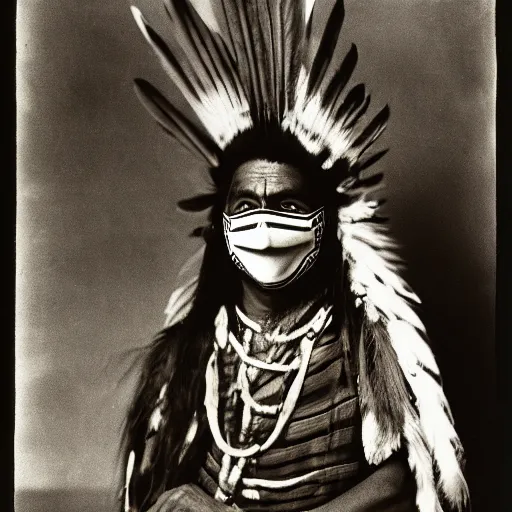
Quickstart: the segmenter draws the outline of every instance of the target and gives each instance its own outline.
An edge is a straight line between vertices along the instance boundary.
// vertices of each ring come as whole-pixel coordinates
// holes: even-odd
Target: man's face
[[[318,255],[324,224],[324,213],[319,202],[314,183],[295,168],[287,164],[273,163],[262,160],[255,160],[246,163],[239,167],[234,174],[225,209],[224,230],[229,252],[235,264],[253,279],[256,283],[265,288],[282,288],[297,279],[313,265]]]
[[[305,176],[291,165],[280,163],[272,163],[262,160],[254,160],[243,164],[235,171],[226,203],[225,214],[232,215],[255,209],[263,208],[278,211],[296,213],[309,213],[317,209],[321,206],[316,196],[314,187]]]

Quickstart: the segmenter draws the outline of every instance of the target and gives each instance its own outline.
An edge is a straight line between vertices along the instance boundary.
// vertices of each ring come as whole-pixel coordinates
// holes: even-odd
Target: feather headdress
[[[378,214],[379,203],[366,198],[381,180],[381,174],[362,179],[361,173],[381,158],[385,151],[368,155],[368,150],[385,129],[389,114],[387,105],[364,127],[359,126],[371,100],[361,83],[345,92],[358,59],[354,44],[336,69],[329,68],[344,20],[343,0],[335,0],[317,44],[312,35],[312,23],[317,5],[311,0],[220,0],[216,1],[216,23],[202,18],[189,0],[164,0],[174,36],[167,42],[155,32],[137,8],[131,7],[137,24],[167,73],[196,114],[202,126],[190,121],[153,86],[144,80],[136,80],[136,92],[144,105],[164,130],[205,163],[218,190],[227,176],[223,176],[227,155],[241,144],[253,153],[261,148],[255,142],[264,132],[287,139],[316,160],[320,172],[330,174],[339,199],[338,233],[349,275],[351,292],[356,307],[364,310],[360,346],[359,382],[365,456],[370,464],[379,464],[403,445],[407,446],[409,463],[417,482],[417,506],[421,512],[441,511],[444,503],[461,511],[469,501],[469,493],[462,472],[462,449],[442,387],[438,367],[426,340],[425,328],[411,306],[420,301],[401,278],[392,240],[388,236]],[[166,310],[168,327],[189,314],[198,278],[192,273],[172,295]],[[179,202],[183,210],[204,211],[215,203],[218,194],[214,192]],[[378,368],[386,368],[385,379]],[[194,258],[199,261],[202,256],[201,250]]]

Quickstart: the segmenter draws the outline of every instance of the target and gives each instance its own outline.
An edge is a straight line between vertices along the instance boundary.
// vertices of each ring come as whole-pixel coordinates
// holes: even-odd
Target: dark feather
[[[371,99],[371,95],[367,95],[362,105],[345,120],[344,126],[346,130],[351,130],[366,112],[369,106]]]
[[[383,173],[379,173],[363,179],[358,179],[355,184],[353,188],[356,189],[364,188],[365,189],[371,189],[375,187],[381,183],[384,177]]]
[[[137,9],[131,8],[137,22],[142,24],[143,28],[146,32],[151,46],[159,59],[164,69],[173,81],[183,93],[188,93],[198,100],[198,91],[204,91],[196,74],[182,50],[177,46],[173,45],[172,50],[154,29],[153,30],[147,21]]]
[[[137,95],[144,106],[159,124],[170,134],[174,137],[185,147],[197,156],[202,158],[211,166],[216,166],[218,162],[219,149],[216,144],[203,133],[172,105],[156,88],[146,81],[142,79],[135,79],[135,88]]]
[[[205,160],[209,165],[214,166],[218,165],[218,159],[219,149],[216,144],[203,133],[193,124],[160,93],[160,91],[144,80],[140,79],[135,79],[135,91],[141,102],[148,111],[163,129],[171,135],[190,151],[197,156]]]
[[[275,107],[278,121],[282,121],[284,115],[285,101],[284,51],[283,30],[283,21],[280,3],[272,0],[265,0],[266,6],[270,13],[270,18],[272,34],[272,41],[273,55],[272,60],[274,83],[274,93]]]
[[[189,236],[194,237],[203,237],[204,233],[207,228],[204,226],[200,226],[193,229]]]
[[[306,24],[305,27],[304,37],[305,37],[306,46],[308,49],[311,45],[311,40],[312,30],[313,20],[315,16],[316,9],[318,2],[315,1],[313,5],[312,11]]]
[[[277,5],[281,11],[282,26],[283,30],[282,37],[283,50],[284,82],[283,86],[285,93],[287,108],[291,109],[293,105],[296,88],[301,66],[304,47],[303,35],[304,27],[304,6],[302,1],[298,2],[295,0],[276,0]]]
[[[324,107],[333,110],[337,108],[336,104],[343,90],[347,84],[356,66],[358,58],[357,48],[353,43],[352,46],[334,75],[333,76],[324,94],[323,101]]]
[[[263,79],[264,91],[269,118],[274,119],[280,119],[279,114],[279,93],[276,83],[276,59],[275,36],[273,28],[272,12],[270,2],[270,0],[258,0],[256,3],[257,11],[259,34],[264,57],[264,67],[261,68],[264,73]]]
[[[352,145],[352,148],[356,150],[359,156],[360,155],[365,152],[368,147],[378,138],[386,127],[389,116],[389,107],[386,105],[374,118],[358,137],[355,140]]]
[[[318,48],[310,70],[310,76],[308,86],[308,94],[314,94],[320,87],[330,63],[335,50],[343,23],[345,13],[343,0],[336,0],[326,25]]]
[[[254,43],[251,31],[250,21],[248,17],[246,2],[238,2],[235,0],[222,0],[228,22],[228,29],[235,49],[236,57],[240,72],[242,76],[242,82],[247,86],[250,102],[253,109],[253,119],[259,119],[262,107],[260,81],[256,61],[254,47]]]
[[[255,93],[261,97],[261,111],[260,116],[264,122],[274,115],[275,118],[275,103],[273,98],[272,73],[273,48],[272,39],[272,32],[269,17],[264,5],[265,1],[259,0],[247,0],[244,2],[246,15],[248,19],[248,26],[252,43],[258,88]]]
[[[409,390],[385,327],[381,322],[371,323],[364,320],[360,344],[360,384],[363,414],[368,410],[374,413],[385,434],[392,435],[402,431],[404,416],[404,407],[409,401]]]
[[[381,159],[381,158],[390,150],[386,149],[363,158],[357,163],[357,171],[358,173],[363,171],[371,166]]]
[[[234,94],[241,98],[244,93],[228,50],[223,40],[215,37],[199,15],[189,0],[166,0],[166,9],[170,17],[179,33],[179,41],[195,69],[206,83],[210,83],[219,93],[225,93],[231,100]]]
[[[335,114],[336,121],[345,122],[347,118],[363,105],[365,97],[365,88],[363,84],[358,84],[351,89],[347,95],[345,99]]]
[[[225,39],[229,40],[237,70],[247,99],[251,102],[252,98],[252,93],[250,73],[248,59],[240,34],[237,9],[233,0],[221,0],[221,6],[224,17],[226,30]]]
[[[195,196],[194,197],[178,201],[177,205],[181,210],[189,212],[199,212],[211,207],[214,203],[218,194],[212,193],[210,194],[206,194]]]

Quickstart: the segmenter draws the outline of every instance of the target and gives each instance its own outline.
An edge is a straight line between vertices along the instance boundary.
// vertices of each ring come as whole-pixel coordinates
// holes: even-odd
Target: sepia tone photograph
[[[495,337],[496,243],[496,78],[495,5],[491,0],[94,0],[17,1],[16,23],[16,133],[15,508],[17,512],[315,511],[320,512],[484,512],[498,510],[498,459]]]

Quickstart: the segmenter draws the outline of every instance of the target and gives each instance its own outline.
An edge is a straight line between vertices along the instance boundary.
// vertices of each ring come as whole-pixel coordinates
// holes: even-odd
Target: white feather
[[[461,446],[452,422],[447,401],[441,386],[424,368],[439,376],[439,370],[432,351],[420,333],[425,333],[425,327],[404,297],[419,303],[418,298],[399,275],[396,266],[391,262],[394,258],[390,250],[394,245],[389,236],[366,221],[376,213],[376,203],[360,200],[339,211],[339,235],[342,245],[344,258],[349,264],[349,273],[352,291],[356,297],[356,306],[364,304],[369,321],[384,320],[394,350],[405,377],[415,397],[419,418],[406,411],[403,435],[407,443],[409,454],[409,463],[415,474],[418,487],[417,504],[421,512],[442,511],[437,494],[433,471],[434,460],[439,470],[439,488],[453,506],[460,509],[469,499],[468,488],[462,473],[454,446]],[[393,446],[381,447],[383,436],[376,419],[370,411],[363,420],[363,441],[366,458],[370,461],[381,461]],[[375,308],[380,312],[375,319]]]
[[[423,436],[418,426],[416,421],[410,414],[406,413],[404,421],[404,436],[407,442],[408,460],[410,468],[414,473],[417,486],[416,503],[420,512],[442,512],[442,508],[439,501],[436,490],[433,471],[432,460],[423,440]]]
[[[190,311],[197,286],[198,276],[194,276],[189,282],[173,291],[170,298],[167,306],[165,310],[166,319],[164,325],[166,328],[176,324],[185,318]]]
[[[132,5],[131,10],[137,24],[143,35],[156,54],[162,66],[182,93],[189,104],[197,115],[201,122],[218,145],[220,149],[224,149],[233,139],[238,134],[252,127],[253,123],[250,114],[249,104],[246,97],[236,92],[235,84],[229,84],[231,95],[225,90],[223,85],[216,81],[209,88],[203,83],[194,85],[194,91],[198,98],[191,93],[188,86],[169,63],[167,58],[153,41],[147,29],[148,23],[138,8]],[[194,77],[188,77],[191,81]],[[216,82],[218,87],[214,86]]]
[[[305,0],[304,2],[305,6],[304,10],[305,18],[305,25],[309,22],[310,16],[311,18],[313,8],[315,3],[315,0]]]
[[[438,375],[440,373],[431,350],[414,328],[405,322],[394,321],[389,323],[387,327],[393,347],[416,400],[421,426],[439,470],[439,484],[443,493],[453,506],[461,506],[468,501],[469,493],[453,444],[459,446],[460,442],[450,417],[446,414],[447,401],[440,384],[422,369],[422,365]]]
[[[369,411],[362,417],[362,440],[365,457],[369,464],[373,464],[377,465],[388,459],[392,453],[398,450],[401,444],[400,433],[396,433],[391,437],[385,436],[373,412]]]

